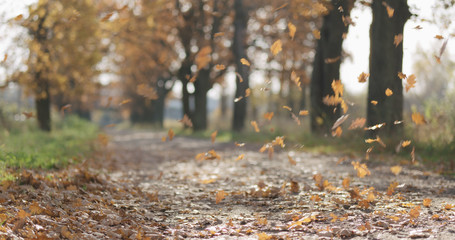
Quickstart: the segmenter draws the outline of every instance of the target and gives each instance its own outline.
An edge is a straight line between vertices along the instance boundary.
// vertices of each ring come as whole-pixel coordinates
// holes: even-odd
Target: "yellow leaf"
[[[255,131],[256,132],[260,132],[260,130],[256,121],[251,121],[250,123],[253,127]]]
[[[309,112],[308,110],[301,110],[300,112],[299,110],[299,115],[302,116],[306,116],[310,113]]]
[[[274,113],[275,112],[268,112],[264,114],[263,117],[268,120],[271,121],[272,117],[273,119]]]
[[[420,211],[421,207],[419,206],[417,206],[415,207],[409,211],[409,214],[412,219],[414,219],[418,218],[420,214]]]
[[[376,105],[378,104],[378,101],[374,100],[373,101],[372,99],[371,104]]]
[[[375,200],[375,196],[373,192],[374,191],[370,191],[368,194],[367,199],[368,202],[373,202]]]
[[[430,207],[432,200],[433,199],[426,198],[424,199],[423,200],[423,205],[426,207]]]
[[[342,134],[342,129],[341,127],[337,127],[333,132],[332,130],[332,136],[335,137],[340,137]]]
[[[321,38],[320,31],[318,29],[314,29],[312,32],[314,37],[317,39],[320,39]]]
[[[175,135],[174,131],[171,129],[169,129],[168,134],[169,141],[172,141]]]
[[[411,141],[410,140],[406,140],[402,142],[401,146],[404,148],[410,145],[411,143]]]
[[[333,80],[331,84],[331,86],[335,94],[335,96],[342,97],[344,92],[344,87],[342,83],[341,84],[341,80]]]
[[[393,95],[393,91],[391,89],[387,88],[385,92],[386,96],[390,96]]]
[[[288,23],[289,35],[291,38],[291,39],[295,39],[294,38],[296,31],[296,26],[290,22]]]
[[[207,179],[198,181],[202,184],[208,184],[212,183],[216,181],[216,179],[212,179],[214,178],[210,179]]]
[[[395,189],[398,185],[398,183],[396,182],[392,182],[389,186],[387,190],[387,195],[390,196],[392,195],[395,190]]]
[[[2,62],[6,62],[7,58],[8,60],[8,55],[9,54],[5,53],[4,57],[2,61]]]
[[[368,175],[371,175],[371,173],[368,169],[366,165],[367,164],[361,164],[358,162],[356,162],[352,161],[351,163],[354,167],[354,169],[358,171],[357,172],[358,177],[362,178]]]
[[[411,117],[413,122],[417,125],[426,124],[426,121],[423,115],[418,112],[414,112]]]
[[[291,110],[293,109],[288,106],[283,106],[281,107],[289,111],[293,111]]]
[[[217,131],[214,131],[211,135],[211,142],[214,143],[216,139],[217,133]]]
[[[242,154],[238,156],[235,161],[238,161],[244,159],[245,155],[246,154]]]
[[[278,41],[275,41],[272,45],[270,49],[272,53],[274,56],[278,54],[278,53],[282,51],[282,44],[281,40],[276,40]]]
[[[250,66],[250,62],[246,59],[245,58],[241,58],[240,60],[243,65]]]
[[[316,202],[322,201],[322,199],[318,196],[320,195],[312,195],[310,198],[311,201]]]
[[[387,4],[386,2],[382,2],[383,6],[386,7],[387,13],[389,18],[392,18],[394,14],[394,9]]]
[[[414,88],[416,83],[416,76],[413,74],[411,75],[407,78],[406,84],[405,88],[407,93],[410,90],[408,89]]]
[[[273,237],[263,232],[262,233],[258,233],[257,236],[258,236],[258,240],[271,240],[272,238]]]
[[[221,64],[218,64],[215,66],[216,70],[222,70],[226,69],[225,65]]]
[[[446,204],[444,207],[445,210],[450,210],[454,208],[455,206],[454,204]]]
[[[367,79],[370,75],[371,74],[367,73],[362,72],[358,77],[358,82],[363,83],[367,81]]]
[[[398,165],[394,166],[393,166],[390,168],[391,172],[395,174],[396,175],[397,175],[402,171],[402,167]]]
[[[222,190],[221,190],[216,193],[216,197],[215,201],[216,199],[216,204],[220,203],[225,197],[227,194]]]
[[[161,139],[162,142],[166,142],[167,137],[165,136],[164,135]]]
[[[400,43],[401,43],[403,39],[403,35],[401,34],[397,34],[399,35],[395,35],[394,38],[394,44],[396,48]]]

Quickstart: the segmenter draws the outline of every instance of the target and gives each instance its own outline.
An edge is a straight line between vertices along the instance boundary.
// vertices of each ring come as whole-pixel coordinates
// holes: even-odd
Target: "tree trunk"
[[[406,22],[410,16],[409,8],[407,4],[407,0],[373,0],[372,5],[373,20],[370,31],[370,74],[368,90],[367,124],[371,126],[385,122],[384,131],[390,135],[392,132],[394,136],[401,136],[403,128],[401,124],[397,125],[393,123],[397,120],[402,120],[403,104],[403,92],[402,81],[397,74],[402,71],[403,46],[401,42],[396,46],[394,43],[395,36],[403,34],[403,29]],[[389,17],[387,10],[387,5],[395,10],[392,17]],[[386,96],[385,92],[388,87],[394,94],[390,96]],[[371,131],[367,134],[373,137],[378,133],[375,131]],[[378,102],[377,106],[370,103],[373,100]]]
[[[51,99],[48,86],[47,83],[46,84],[42,84],[44,85],[44,89],[42,89],[42,96],[36,96],[35,102],[37,115],[38,124],[40,129],[44,131],[50,132],[51,130]]]
[[[317,43],[316,55],[313,64],[313,71],[310,86],[311,112],[311,128],[314,133],[321,134],[325,134],[329,132],[332,125],[340,115],[339,106],[335,106],[338,111],[334,112],[334,106],[328,106],[323,103],[323,98],[328,95],[334,95],[331,85],[333,80],[338,80],[340,76],[340,66],[341,60],[336,58],[341,58],[342,51],[343,35],[348,29],[348,25],[343,22],[343,16],[348,17],[353,6],[355,0],[332,0],[332,6],[328,14],[323,19],[323,25],[320,31],[320,38]],[[342,6],[343,12],[339,11]]]
[[[247,106],[248,98],[245,97],[245,93],[249,86],[249,67],[241,63],[242,58],[248,59],[246,55],[246,48],[245,43],[247,38],[246,34],[248,18],[248,13],[243,4],[243,0],[235,0],[234,7],[235,11],[234,28],[235,28],[234,35],[233,50],[233,54],[235,58],[236,68],[238,73],[242,77],[243,81],[237,76],[236,81],[236,87],[235,98],[244,97],[239,101],[234,103],[233,122],[233,127],[232,127],[234,131],[240,131],[244,129],[247,112]]]
[[[194,114],[192,120],[193,125],[193,129],[197,131],[200,130],[206,130],[208,125],[207,124],[207,93],[211,87],[210,84],[210,79],[209,77],[210,73],[210,69],[206,68],[199,71],[197,79],[194,83],[195,87],[194,98],[195,96],[195,109]]]

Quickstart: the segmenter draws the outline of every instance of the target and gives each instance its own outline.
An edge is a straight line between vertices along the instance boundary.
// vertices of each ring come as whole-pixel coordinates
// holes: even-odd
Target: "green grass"
[[[29,123],[25,123],[14,127],[9,131],[0,129],[0,164],[5,168],[37,168],[44,169],[61,168],[81,158],[93,150],[93,141],[96,137],[98,132],[98,126],[73,116],[69,116],[64,119],[53,124],[53,130],[49,133],[41,131],[35,127],[36,123],[31,119]]]

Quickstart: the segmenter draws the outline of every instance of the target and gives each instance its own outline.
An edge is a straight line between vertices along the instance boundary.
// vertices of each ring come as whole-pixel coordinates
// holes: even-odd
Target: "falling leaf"
[[[406,140],[402,142],[401,146],[404,148],[410,145],[411,143],[411,141],[410,140]]]
[[[367,164],[361,164],[358,162],[352,161],[351,163],[354,167],[355,170],[357,170],[357,176],[361,178],[363,178],[368,175],[371,175],[371,173],[368,169],[366,165]]]
[[[243,81],[243,77],[237,72],[235,72],[236,76],[237,76],[240,83],[244,82]]]
[[[347,177],[343,179],[342,184],[343,188],[348,189],[349,189],[350,184],[351,180],[349,177]]]
[[[406,92],[410,91],[408,90],[415,87],[416,82],[415,78],[416,80],[416,76],[413,74],[409,76],[406,81],[406,87],[405,85]]]
[[[407,78],[406,74],[402,73],[403,72],[398,72],[398,77],[401,79],[406,79]]]
[[[6,62],[6,61],[8,58],[8,54],[6,53],[5,52],[3,60],[2,61],[2,62]]]
[[[364,118],[356,118],[355,121],[354,119],[348,129],[351,130],[359,128],[363,128],[366,122],[366,119]]]
[[[190,127],[194,126],[193,125],[191,120],[185,113],[183,117],[180,121],[179,119],[179,122],[183,123],[184,126]]]
[[[396,48],[400,43],[401,43],[403,39],[403,35],[401,34],[397,34],[399,35],[395,35],[394,38],[394,44]]]
[[[235,104],[237,102],[238,102],[243,99],[243,96],[241,96],[239,97],[234,99]]]
[[[21,15],[17,15],[14,19],[14,21],[19,21],[23,19],[23,14],[19,14]]]
[[[374,100],[373,101],[372,99],[371,104],[376,105],[378,104],[378,101]]]
[[[414,112],[411,117],[413,122],[417,125],[422,125],[427,123],[423,115],[418,112]]]
[[[61,115],[63,116],[65,111],[66,110],[71,109],[72,105],[71,104],[67,104],[63,106],[62,106],[60,110]]]
[[[214,131],[211,135],[211,142],[214,143],[215,142],[218,131]]]
[[[420,215],[420,211],[421,207],[419,206],[417,206],[415,207],[409,211],[409,215],[411,219],[415,219],[419,217]]]
[[[332,130],[332,136],[335,137],[340,137],[342,135],[342,131],[341,127],[337,127],[333,132]]]
[[[300,112],[299,110],[299,115],[302,116],[306,116],[310,113],[309,112],[308,110],[301,110]]]
[[[390,196],[394,193],[395,190],[398,185],[398,183],[396,182],[392,182],[389,186],[387,190],[387,195]]]
[[[215,39],[217,37],[225,36],[224,35],[226,34],[223,32],[218,32],[214,34]]]
[[[370,75],[371,74],[367,73],[362,72],[358,77],[358,82],[363,83],[367,81],[367,79]]]
[[[291,39],[295,39],[294,38],[296,31],[296,26],[290,22],[288,23],[289,35],[291,38]]]
[[[444,52],[446,48],[448,41],[448,39],[446,39],[443,44],[440,50],[439,57],[440,59],[442,56],[442,55]]]
[[[282,108],[288,110],[288,111],[292,111],[292,108],[288,106],[284,105],[286,106],[282,106]]]
[[[344,86],[341,81],[342,80],[333,80],[331,84],[331,86],[335,94],[335,96],[342,97],[344,92]]]
[[[439,40],[441,40],[445,38],[441,35],[436,35],[435,38]]]
[[[245,145],[245,143],[239,143],[235,142],[235,145],[238,147],[244,147]]]
[[[255,131],[256,132],[260,132],[260,130],[256,121],[251,121],[250,123],[253,127]]]
[[[327,64],[329,64],[337,62],[340,60],[341,56],[337,56],[339,57],[329,58],[324,59],[324,62]]]
[[[387,4],[386,2],[382,2],[383,6],[386,7],[387,13],[389,18],[392,18],[394,14],[394,9]]]
[[[270,49],[273,55],[275,56],[280,52],[282,51],[282,44],[281,40],[276,40],[278,41],[275,41],[272,45]]]
[[[368,160],[369,160],[369,155],[372,151],[374,147],[373,145],[372,147],[371,147],[366,150],[366,154],[365,159]]]
[[[288,156],[288,160],[291,165],[295,166],[297,163],[289,154]]]
[[[114,12],[111,12],[107,14],[101,19],[101,22],[104,22],[108,20],[112,17],[113,13]]]
[[[337,128],[348,119],[349,115],[350,114],[345,114],[347,115],[342,115],[342,116],[338,118],[334,124],[331,129],[334,130]]]
[[[121,106],[128,103],[132,102],[132,100],[130,99],[124,99],[126,100],[122,100],[119,104],[119,106]]]
[[[250,66],[250,62],[246,59],[245,58],[241,58],[240,60],[243,65]]]
[[[198,70],[202,69],[208,65],[211,61],[212,59],[211,57],[212,49],[210,46],[206,46],[202,48],[201,48],[195,57],[195,61]]]
[[[33,112],[22,112],[22,113],[26,118],[27,119],[34,118],[35,117]]]
[[[240,154],[236,159],[235,161],[238,161],[244,159],[245,155],[246,154]]]
[[[411,152],[411,160],[413,164],[415,161],[415,148],[414,146]]]
[[[430,207],[432,200],[433,199],[426,198],[424,199],[423,200],[423,206],[428,207]]]
[[[378,124],[370,127],[364,128],[364,130],[374,130],[379,129],[386,125],[386,123],[380,123],[382,124]]]
[[[169,129],[168,134],[169,141],[172,141],[175,135],[174,131],[171,129]]]
[[[386,96],[390,96],[393,95],[393,91],[391,89],[387,88],[385,92]]]
[[[166,136],[163,136],[161,139],[162,142],[166,142],[167,138]]]
[[[249,97],[251,94],[251,90],[252,89],[248,88],[245,90],[245,97]]]
[[[217,192],[216,195],[216,204],[220,203],[225,197],[227,194],[222,190],[221,190]]]
[[[424,29],[419,25],[418,25],[413,28],[419,30],[422,29]]]
[[[272,117],[273,119],[274,113],[275,112],[268,112],[264,114],[263,117],[269,121],[271,121]]]
[[[314,37],[316,38],[314,39],[320,39],[321,38],[320,31],[318,29],[314,29],[312,32]]]
[[[398,165],[394,166],[393,166],[390,168],[391,172],[397,176],[402,171],[402,167]]]
[[[291,186],[290,186],[292,194],[293,193],[298,193],[300,192],[300,188],[298,182],[292,181],[291,182]]]
[[[225,65],[221,64],[217,64],[215,67],[216,70],[222,70],[226,69]]]

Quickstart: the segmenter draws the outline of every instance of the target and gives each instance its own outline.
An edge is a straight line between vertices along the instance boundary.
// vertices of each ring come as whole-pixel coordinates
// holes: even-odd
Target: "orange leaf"
[[[411,142],[410,140],[406,140],[404,141],[403,141],[401,145],[403,148],[409,146]]]
[[[314,29],[312,32],[314,37],[317,39],[320,39],[321,38],[320,31],[318,29]]]
[[[401,34],[397,34],[399,35],[395,35],[394,38],[394,44],[396,48],[400,43],[401,43],[403,39],[403,35]]]
[[[109,20],[113,14],[113,12],[111,12],[107,14],[101,19],[101,23],[102,22]]]
[[[350,185],[351,180],[350,179],[349,177],[345,178],[344,178],[342,182],[342,184],[343,188],[348,189]]]
[[[245,97],[249,97],[251,94],[251,90],[252,89],[248,88],[245,90]]]
[[[214,143],[216,139],[217,133],[217,131],[214,131],[211,135],[211,142]]]
[[[308,110],[301,110],[300,112],[299,110],[299,115],[302,116],[306,116],[310,113],[309,112]]]
[[[355,121],[354,119],[348,129],[351,130],[359,128],[363,128],[366,122],[366,119],[364,118],[356,118]]]
[[[289,111],[292,111],[292,108],[288,106],[283,106],[281,107]]]
[[[126,100],[122,100],[119,104],[119,106],[129,103],[133,100],[129,99],[124,99]]]
[[[34,118],[35,117],[33,112],[22,112],[22,114],[24,114],[26,118],[27,119]]]
[[[274,56],[278,54],[278,53],[282,51],[282,44],[281,40],[276,40],[278,41],[275,41],[272,45],[270,49],[272,53]]]
[[[300,189],[298,182],[292,181],[291,182],[291,192],[294,193],[299,193]]]
[[[169,129],[168,134],[169,141],[172,141],[175,135],[174,131],[171,129]]]
[[[439,40],[441,40],[445,38],[441,35],[436,35],[435,38]]]
[[[297,163],[289,154],[288,156],[288,160],[290,164],[295,166]]]
[[[419,206],[417,206],[415,207],[409,211],[409,214],[411,219],[415,219],[419,217],[420,215],[420,211],[421,207]]]
[[[253,127],[255,131],[256,132],[260,132],[260,130],[256,121],[251,121],[250,123]]]
[[[414,74],[410,75],[407,79],[406,86],[405,85],[406,92],[410,91],[408,90],[415,87],[416,82],[415,78],[416,80],[416,76]]]
[[[390,96],[393,95],[393,91],[391,89],[387,88],[385,92],[386,96]]]
[[[371,175],[371,173],[368,169],[366,165],[367,164],[361,164],[358,162],[356,162],[352,161],[351,163],[354,167],[354,169],[358,171],[357,172],[358,177],[363,178],[368,175]]]
[[[398,75],[399,78],[402,79],[403,79],[407,78],[406,74],[405,74],[401,72],[399,72]]]
[[[225,197],[227,194],[222,190],[221,190],[217,192],[216,195],[216,204],[220,203]]]
[[[342,133],[342,129],[341,127],[337,127],[333,132],[332,130],[332,136],[335,137],[340,137]]]
[[[296,26],[290,22],[288,23],[289,35],[291,38],[291,39],[295,39],[294,38],[296,31]]]
[[[258,236],[258,240],[270,240],[274,237],[272,236],[271,236],[263,232],[255,234]]]
[[[222,70],[226,69],[225,65],[221,64],[217,64],[215,67],[216,70]]]
[[[268,112],[264,114],[263,117],[269,121],[271,121],[272,117],[273,119],[274,113],[275,112]]]
[[[246,154],[242,154],[238,156],[235,161],[238,161],[244,159],[245,155]]]
[[[214,34],[215,39],[217,37],[225,36],[224,35],[226,34],[223,32],[218,32]]]
[[[19,21],[23,19],[23,14],[19,14],[21,15],[17,15],[14,19],[14,21]]]
[[[387,4],[386,2],[382,2],[383,6],[386,7],[387,13],[389,18],[392,18],[394,14],[394,9]]]
[[[243,65],[250,66],[250,62],[246,59],[245,58],[241,58],[240,60]]]
[[[191,119],[185,114],[181,120],[178,121],[182,123],[183,123],[184,126],[191,127],[193,126]]]
[[[426,207],[430,207],[432,200],[433,199],[426,198],[424,199],[423,200],[423,205]]]
[[[371,104],[376,105],[378,104],[378,101],[374,100],[373,101],[372,99]]]
[[[427,124],[425,123],[427,123],[423,115],[418,112],[414,112],[411,117],[413,122],[417,125]]]

